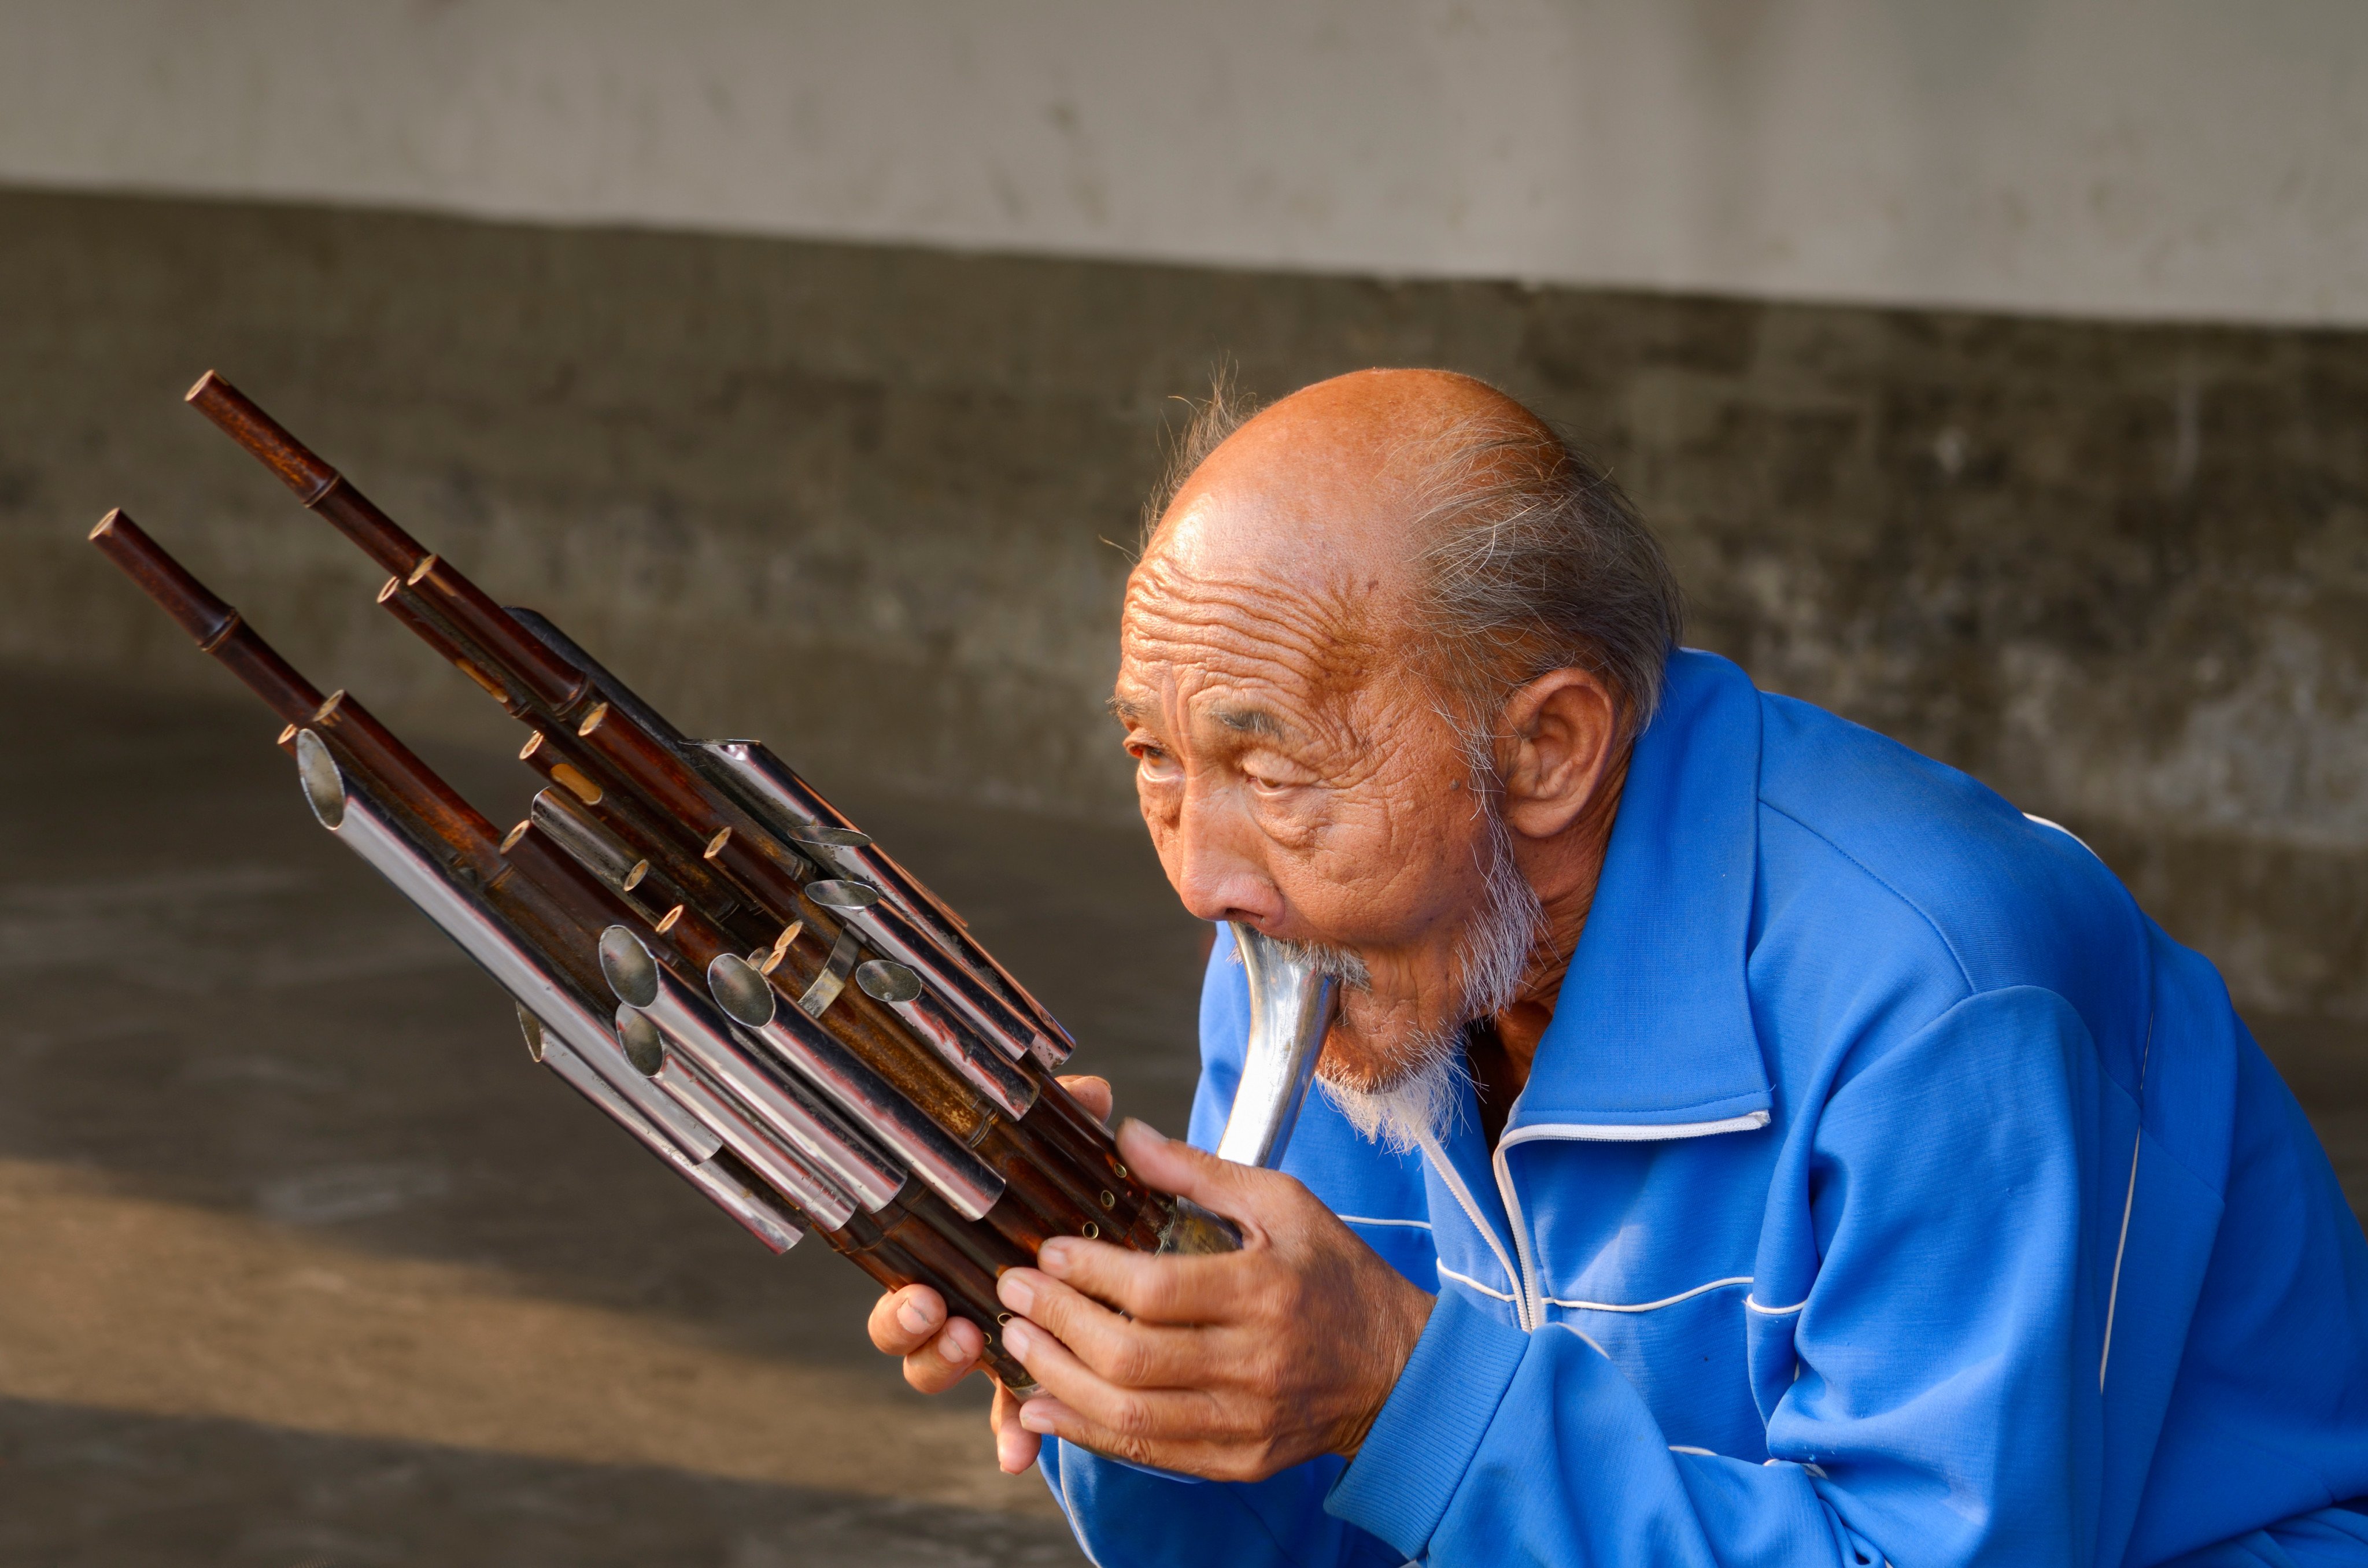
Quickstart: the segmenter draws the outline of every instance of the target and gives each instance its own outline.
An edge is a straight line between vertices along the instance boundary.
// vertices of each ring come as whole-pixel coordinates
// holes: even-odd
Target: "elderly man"
[[[2368,1248],[2299,1109],[2238,1022],[2210,964],[2166,938],[2086,848],[1963,776],[1804,704],[1760,694],[1732,664],[1675,648],[1679,600],[1657,549],[1612,488],[1516,403],[1468,379],[1376,370],[1307,388],[1224,437],[1175,491],[1128,585],[1116,699],[1146,820],[1173,885],[1192,913],[1304,945],[1343,977],[1344,1002],[1284,1175],[1237,1168],[1129,1122],[1121,1147],[1145,1177],[1238,1221],[1247,1244],[1226,1257],[1157,1258],[1064,1239],[1002,1280],[1009,1345],[1046,1392],[993,1415],[1006,1469],[1038,1460],[1100,1568],[1143,1563],[2368,1563]],[[882,1300],[871,1331],[926,1391],[971,1370],[979,1335],[916,1287]],[[1238,1076],[1247,1006],[1241,971],[1221,949],[1208,974],[1195,1143],[1214,1136]]]

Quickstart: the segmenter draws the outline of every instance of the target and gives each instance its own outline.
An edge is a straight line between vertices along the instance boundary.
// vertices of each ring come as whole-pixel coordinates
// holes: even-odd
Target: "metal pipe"
[[[706,1160],[721,1146],[716,1137],[635,1072],[624,1059],[607,1024],[584,1006],[573,991],[483,900],[410,841],[374,799],[348,784],[320,736],[305,729],[295,739],[300,782],[316,819],[384,877],[525,1007],[695,1162]]]
[[[882,1141],[966,1219],[981,1219],[1003,1194],[1005,1179],[897,1092],[805,1013],[783,1000],[765,978],[738,957],[723,953],[711,963],[707,978],[717,1006],[775,1058],[795,1069]]]
[[[878,887],[930,940],[1019,1015],[1038,1037],[1031,1046],[1047,1067],[1058,1066],[1074,1051],[1075,1042],[1056,1018],[992,957],[928,890],[826,801],[763,744],[745,739],[698,743],[711,770],[736,786],[741,801],[837,879],[867,881]]]
[[[659,1026],[629,1004],[620,1003],[616,1021],[618,1037],[628,1060],[712,1131],[749,1166],[826,1230],[842,1228],[855,1212],[855,1202],[825,1176],[811,1169],[754,1117],[729,1091],[697,1068],[686,1054],[668,1049]]]
[[[637,867],[646,865],[586,812],[577,798],[564,790],[546,789],[537,793],[530,805],[529,820],[579,863],[614,891],[621,892]]]
[[[692,1161],[583,1059],[556,1039],[543,1040],[537,1059],[655,1153],[776,1254],[786,1252],[803,1237],[804,1228],[768,1196],[754,1190],[714,1160]]]
[[[599,943],[600,964],[619,999],[647,1017],[677,1051],[727,1090],[773,1134],[814,1165],[870,1212],[876,1212],[893,1199],[905,1184],[906,1175],[825,1105],[815,1103],[798,1084],[783,1079],[759,1053],[744,1049],[728,1022],[665,968],[632,931],[619,925],[604,931]]]
[[[827,879],[806,883],[804,895],[860,934],[878,952],[916,971],[930,990],[1014,1060],[1032,1053],[1045,1061],[1053,1050],[1053,1042],[943,950],[871,883],[848,879]]]
[[[928,994],[919,976],[905,965],[887,960],[872,960],[857,966],[852,973],[859,989],[895,1011],[910,1031],[923,1040],[1009,1116],[1023,1117],[1038,1097],[1038,1086],[996,1048],[940,1006],[937,998]]]

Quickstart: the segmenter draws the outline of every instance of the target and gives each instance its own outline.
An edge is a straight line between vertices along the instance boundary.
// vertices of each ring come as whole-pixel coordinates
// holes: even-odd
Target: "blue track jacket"
[[[2368,1246],[2300,1109],[2240,1023],[2212,965],[2168,938],[2086,848],[1963,775],[1808,705],[1759,693],[1733,664],[1690,652],[1673,657],[1664,708],[1637,744],[1594,908],[1527,1085],[1492,1152],[1470,1107],[1438,1144],[1402,1160],[1363,1142],[1315,1095],[1283,1165],[1439,1302],[1403,1376],[1355,1461],[1316,1460],[1256,1484],[1203,1483],[1139,1470],[1048,1440],[1042,1467],[1095,1563],[1145,1564],[2368,1564]],[[1237,1083],[1247,1015],[1243,973],[1222,947],[1207,980],[1194,1142],[1212,1146]]]

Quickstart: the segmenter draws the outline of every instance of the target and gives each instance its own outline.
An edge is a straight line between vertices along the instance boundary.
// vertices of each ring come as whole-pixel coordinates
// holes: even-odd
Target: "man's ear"
[[[1537,677],[1513,692],[1502,712],[1503,819],[1513,832],[1532,838],[1551,838],[1571,826],[1595,801],[1609,772],[1616,747],[1619,705],[1608,684],[1589,670],[1564,667]]]

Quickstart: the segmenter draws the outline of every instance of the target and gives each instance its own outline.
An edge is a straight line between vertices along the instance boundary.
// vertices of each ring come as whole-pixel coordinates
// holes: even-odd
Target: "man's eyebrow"
[[[1143,722],[1151,710],[1150,705],[1134,699],[1114,695],[1108,700],[1107,709],[1113,716],[1123,722],[1136,724]]]
[[[1210,717],[1220,725],[1236,733],[1280,744],[1287,742],[1291,737],[1290,728],[1273,713],[1262,708],[1222,707],[1211,710]]]

